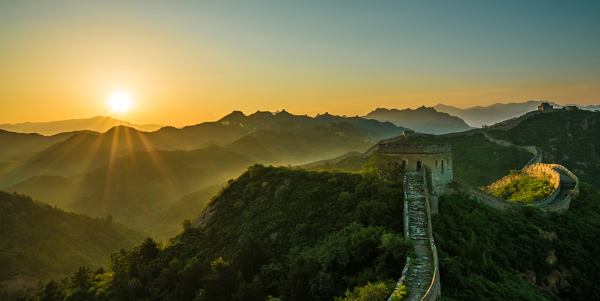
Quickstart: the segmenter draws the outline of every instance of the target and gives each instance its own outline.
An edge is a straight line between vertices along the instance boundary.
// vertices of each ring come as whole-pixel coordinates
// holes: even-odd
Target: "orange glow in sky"
[[[286,110],[292,113],[313,115],[326,112],[346,116],[365,115],[378,107],[403,109],[443,104],[461,107],[545,99],[560,104],[599,105],[600,98],[600,21],[592,15],[598,10],[597,3],[579,4],[544,1],[526,4],[515,0],[489,3],[398,1],[379,1],[360,3],[308,1],[295,2],[251,1],[220,2],[109,1],[93,2],[69,0],[52,1],[0,1],[0,123],[37,122],[127,113],[130,122],[181,126],[216,120],[234,110],[246,112]],[[119,105],[106,106],[115,87],[127,87],[129,101],[118,100]]]

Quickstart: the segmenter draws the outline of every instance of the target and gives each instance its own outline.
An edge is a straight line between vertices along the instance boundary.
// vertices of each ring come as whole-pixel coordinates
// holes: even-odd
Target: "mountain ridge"
[[[378,108],[363,117],[383,121],[388,121],[398,125],[405,126],[417,132],[433,134],[444,134],[454,132],[459,132],[472,129],[465,121],[455,116],[451,116],[450,114],[436,111],[434,108],[422,106],[414,110],[410,109],[399,110],[397,109],[392,109]]]
[[[47,136],[50,136],[66,132],[85,131],[105,132],[114,126],[123,125],[137,129],[141,131],[150,132],[160,129],[163,126],[155,124],[137,124],[127,121],[117,119],[107,116],[96,116],[89,118],[82,118],[44,122],[27,122],[11,124],[0,124],[0,129],[13,132],[22,133],[36,133]]]

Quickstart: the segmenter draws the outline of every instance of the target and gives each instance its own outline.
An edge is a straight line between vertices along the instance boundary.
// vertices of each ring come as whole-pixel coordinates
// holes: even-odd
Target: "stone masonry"
[[[405,191],[405,196],[408,206],[408,215],[409,235],[415,246],[416,258],[413,259],[408,274],[407,294],[404,299],[411,301],[420,300],[426,294],[432,282],[433,275],[432,270],[432,261],[428,233],[428,219],[425,202],[426,198],[425,194],[426,190],[422,172],[407,172],[404,179]]]

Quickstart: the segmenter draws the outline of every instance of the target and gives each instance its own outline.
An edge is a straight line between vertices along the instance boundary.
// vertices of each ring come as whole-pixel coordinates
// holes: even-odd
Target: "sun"
[[[121,112],[126,112],[130,109],[132,105],[132,101],[130,95],[126,93],[120,92],[111,95],[109,100],[111,109],[114,111]]]

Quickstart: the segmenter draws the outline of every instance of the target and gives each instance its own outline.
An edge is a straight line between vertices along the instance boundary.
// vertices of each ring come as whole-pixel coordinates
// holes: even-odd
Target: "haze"
[[[448,1],[377,1],[359,2],[337,1],[169,1],[0,1],[0,119],[2,123],[35,122],[108,115],[138,123],[151,123],[180,126],[214,120],[234,110],[250,113],[260,110],[287,110],[296,114],[332,113],[363,116],[377,107],[402,108],[443,104],[462,107],[534,100],[546,100],[563,104],[598,105],[600,97],[600,7],[599,2],[519,1],[486,2]],[[118,91],[125,91],[133,97],[133,105],[129,113],[110,112],[109,97]]]

